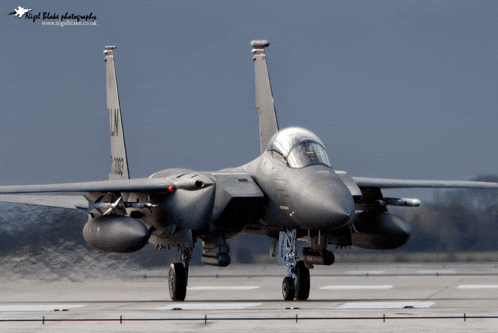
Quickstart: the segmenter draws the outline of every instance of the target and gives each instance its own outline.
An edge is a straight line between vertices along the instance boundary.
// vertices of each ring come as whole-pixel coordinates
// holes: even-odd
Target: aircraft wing
[[[129,192],[152,191],[171,191],[177,188],[189,189],[190,186],[196,186],[193,184],[188,184],[184,182],[180,182],[176,183],[166,178],[141,178],[135,179],[112,180],[70,183],[35,185],[7,186],[0,186],[0,194],[44,193],[67,192]]]
[[[95,192],[139,192],[143,191],[152,192],[170,192],[176,190],[177,188],[192,189],[195,185],[182,182],[176,182],[163,178],[142,178],[140,179],[132,179],[97,181],[72,183],[33,185],[9,186],[0,186],[0,202],[5,202],[54,207],[73,209],[85,209],[89,208],[89,201],[82,195],[75,195],[73,193],[84,192],[88,193]],[[73,195],[55,195],[51,193],[72,193]]]
[[[0,186],[0,202],[6,202],[74,209],[84,209],[89,208],[89,203],[84,195],[74,195],[79,192],[100,192],[104,193],[109,192],[171,192],[177,189],[192,190],[198,189],[200,185],[182,180],[170,180],[166,178],[142,178],[140,179],[128,179],[56,184],[12,186]],[[263,193],[251,177],[247,173],[233,172],[218,172],[213,174],[217,179],[216,183],[234,198],[247,198],[264,197]],[[55,195],[51,193],[71,193],[72,195]],[[202,187],[213,185],[215,183],[204,183]]]
[[[89,202],[84,196],[80,195],[44,195],[22,194],[7,194],[5,195],[0,195],[0,202],[18,203],[23,204],[43,206],[63,208],[70,209],[89,209]]]
[[[451,181],[429,180],[414,180],[392,179],[357,177],[351,177],[359,188],[365,188],[396,189],[399,188],[465,188],[488,189],[498,189],[498,183],[490,182],[468,181]]]

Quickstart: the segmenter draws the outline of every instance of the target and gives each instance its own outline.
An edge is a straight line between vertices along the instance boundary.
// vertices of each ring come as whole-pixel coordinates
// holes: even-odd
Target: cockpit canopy
[[[313,133],[305,129],[297,127],[291,127],[278,132],[271,138],[267,147],[267,151],[280,154],[286,161],[289,166],[293,168],[302,168],[310,165],[321,164],[330,167],[330,163],[323,144],[319,138]]]

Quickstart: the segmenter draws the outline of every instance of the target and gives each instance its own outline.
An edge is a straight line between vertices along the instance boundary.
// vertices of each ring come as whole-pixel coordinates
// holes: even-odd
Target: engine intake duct
[[[308,266],[315,265],[324,265],[329,266],[333,264],[335,260],[335,258],[334,254],[330,251],[326,250],[321,251],[313,250],[309,247],[305,247],[304,249],[303,247],[303,260]]]

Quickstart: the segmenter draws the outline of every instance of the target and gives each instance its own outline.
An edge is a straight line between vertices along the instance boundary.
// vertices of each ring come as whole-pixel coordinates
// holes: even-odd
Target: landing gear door
[[[294,256],[295,252],[295,230],[289,231],[291,232],[280,231],[279,235],[278,252],[278,265],[283,266],[287,266],[289,261],[289,254],[291,254],[291,260],[295,260]]]

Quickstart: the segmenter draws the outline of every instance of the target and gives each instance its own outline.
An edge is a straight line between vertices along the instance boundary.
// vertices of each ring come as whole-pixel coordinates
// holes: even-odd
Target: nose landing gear
[[[285,253],[280,253],[279,255],[286,263],[288,271],[288,276],[285,277],[282,283],[282,293],[284,300],[308,300],[310,289],[310,279],[309,268],[305,266],[304,261],[296,261],[295,252],[296,230],[286,230],[285,232],[281,232],[281,243],[285,244],[281,248],[280,246],[279,251],[283,250]]]
[[[282,284],[282,293],[284,300],[307,300],[309,296],[310,288],[310,276],[309,269],[305,265],[303,261],[298,261],[295,265],[291,270],[291,274],[285,277]]]
[[[282,286],[282,293],[284,300],[289,301],[289,300],[293,300],[295,296],[295,283],[292,277],[290,276],[286,276],[283,281]]]

